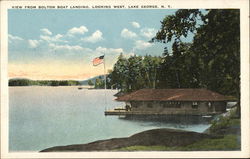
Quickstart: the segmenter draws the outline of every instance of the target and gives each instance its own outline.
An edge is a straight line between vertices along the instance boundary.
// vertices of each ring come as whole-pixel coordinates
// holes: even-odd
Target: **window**
[[[198,109],[198,102],[193,102],[192,105],[193,110],[194,109]]]
[[[180,108],[181,106],[181,102],[172,101],[170,102],[161,102],[160,105],[164,108]]]
[[[211,105],[211,102],[208,102],[208,106],[210,109]]]
[[[197,102],[193,102],[192,105],[198,105],[198,103]]]
[[[152,103],[148,103],[147,106],[148,108],[152,108],[153,107]]]
[[[176,102],[176,108],[181,108],[181,103],[180,102]]]
[[[135,108],[138,108],[140,104],[140,102],[133,101],[132,103],[131,101],[131,106]]]
[[[194,109],[198,109],[198,105],[192,105],[193,110]]]

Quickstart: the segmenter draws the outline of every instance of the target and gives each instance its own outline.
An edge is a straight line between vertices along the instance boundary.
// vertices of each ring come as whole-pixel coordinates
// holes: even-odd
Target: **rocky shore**
[[[157,146],[155,145],[168,146],[170,147],[175,146],[185,146],[194,143],[203,139],[207,139],[218,138],[215,136],[203,133],[199,133],[195,132],[179,130],[171,129],[154,129],[152,130],[144,131],[136,134],[129,137],[123,138],[115,138],[104,140],[97,141],[86,144],[71,145],[63,146],[59,146],[53,147],[39,151],[42,152],[53,152],[82,151],[110,151],[126,147],[138,145],[143,146]]]
[[[232,110],[224,114],[220,115],[220,117],[213,121],[211,127],[202,133],[173,129],[161,128],[163,129],[154,129],[141,132],[133,135],[129,137],[119,138],[114,138],[105,140],[101,140],[85,144],[78,144],[62,146],[57,146],[45,149],[39,152],[67,152],[96,151],[141,151],[145,150],[150,151],[154,150],[165,151],[193,151],[206,150],[204,151],[213,150],[241,150],[241,128],[240,119],[235,117],[236,108]]]

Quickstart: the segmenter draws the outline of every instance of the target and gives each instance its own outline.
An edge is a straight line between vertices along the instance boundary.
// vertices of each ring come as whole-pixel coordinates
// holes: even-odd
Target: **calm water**
[[[39,151],[49,147],[63,145],[88,143],[97,140],[118,137],[126,137],[145,130],[156,128],[174,128],[201,132],[208,128],[209,124],[198,119],[187,120],[180,118],[177,119],[148,117],[147,119],[137,118],[120,118],[116,116],[105,116],[104,113],[105,109],[109,109],[123,105],[123,103],[114,101],[116,90],[89,90],[85,89],[79,90],[75,87],[33,87],[9,87],[9,114],[10,118],[9,123],[9,151]]]

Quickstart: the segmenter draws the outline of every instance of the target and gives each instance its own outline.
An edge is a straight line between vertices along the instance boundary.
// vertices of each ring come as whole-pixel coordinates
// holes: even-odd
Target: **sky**
[[[24,10],[10,9],[8,12],[8,68],[9,78],[27,78],[35,80],[67,80],[65,79],[81,80],[104,74],[104,69],[103,64],[97,66],[93,66],[92,61],[94,58],[105,54],[106,72],[112,68],[121,52],[126,57],[137,55],[149,55],[158,56],[162,55],[163,49],[171,44],[153,43],[148,42],[156,33],[161,28],[161,22],[165,16],[174,14],[176,10],[162,9],[128,9],[114,10],[110,9],[54,10]]]

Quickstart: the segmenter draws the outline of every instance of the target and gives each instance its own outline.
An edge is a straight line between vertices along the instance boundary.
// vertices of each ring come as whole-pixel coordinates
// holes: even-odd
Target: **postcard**
[[[229,0],[211,1],[192,0],[180,1],[128,1],[1,1],[1,158],[119,158],[184,158],[197,157],[202,158],[213,157],[233,157],[242,158],[250,157],[249,148],[249,8],[248,0],[238,1]]]

